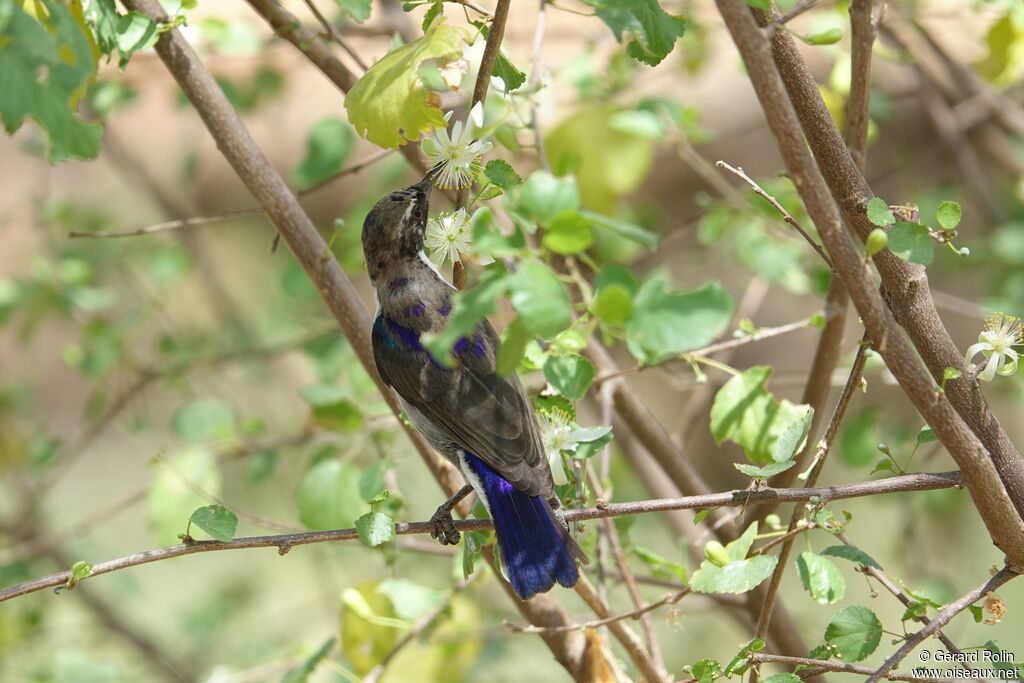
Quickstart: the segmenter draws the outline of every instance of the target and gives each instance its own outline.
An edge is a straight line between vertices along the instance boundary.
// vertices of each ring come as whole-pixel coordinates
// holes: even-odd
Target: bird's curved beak
[[[426,196],[428,196],[433,188],[433,181],[440,169],[440,164],[438,164],[428,170],[422,180],[414,186],[417,187],[423,191]]]

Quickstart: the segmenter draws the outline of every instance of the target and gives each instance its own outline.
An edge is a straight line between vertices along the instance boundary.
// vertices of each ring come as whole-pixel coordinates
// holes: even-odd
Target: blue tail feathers
[[[575,557],[583,555],[577,544],[568,536],[568,531],[556,518],[547,501],[540,496],[530,497],[516,488],[482,460],[466,452],[464,458],[469,473],[477,480],[474,484],[485,495],[485,501],[495,525],[499,546],[508,577],[517,595],[523,600],[551,589],[556,582],[565,587],[574,587],[579,577]]]

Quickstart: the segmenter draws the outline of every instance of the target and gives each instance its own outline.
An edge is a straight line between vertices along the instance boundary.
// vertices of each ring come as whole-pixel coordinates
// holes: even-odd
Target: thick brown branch
[[[920,364],[917,353],[907,342],[870,278],[859,247],[844,229],[842,220],[821,174],[800,133],[800,122],[773,61],[769,45],[746,5],[740,0],[717,0],[717,4],[748,69],[750,77],[787,168],[862,319],[873,342],[907,395],[960,466],[968,490],[994,542],[1007,554],[1012,567],[1024,569],[1024,525],[983,445],[961,417],[937,390],[936,384]],[[807,130],[811,145],[819,130]],[[850,158],[840,138],[839,154]],[[850,161],[853,173],[860,174]],[[828,117],[828,126],[835,129]]]
[[[886,249],[873,257],[883,283],[887,304],[896,322],[906,330],[934,380],[940,381],[946,367],[954,367],[964,372],[964,377],[947,383],[945,394],[949,402],[984,445],[996,467],[1008,495],[1020,515],[1024,515],[1024,461],[989,407],[980,389],[980,383],[966,372],[963,355],[940,320],[930,292],[924,267],[903,261]],[[863,240],[875,226],[866,217],[866,204],[874,195],[851,156],[822,99],[817,85],[793,40],[786,32],[780,31],[772,37],[771,54],[758,53],[758,59],[773,58],[784,86],[772,98],[784,98],[783,90],[788,93],[795,115],[788,119],[790,144],[805,144],[796,133],[802,129],[830,193],[839,207],[846,223]],[[754,78],[755,85],[764,86],[764,77]],[[822,228],[817,215],[815,223]]]
[[[961,479],[958,472],[905,475],[882,480],[807,489],[781,489],[741,490],[667,499],[660,499],[608,504],[598,507],[565,511],[565,520],[570,522],[663,511],[731,506],[736,507],[761,504],[772,501],[795,502],[816,498],[826,501],[911,491],[918,491],[960,487]],[[358,532],[353,528],[345,529],[238,538],[231,541],[196,541],[138,553],[93,565],[91,576],[97,576],[127,568],[180,556],[206,552],[273,547],[283,556],[294,546],[358,539]],[[30,593],[66,584],[71,574],[68,570],[50,576],[22,583],[0,590],[0,602]],[[433,521],[397,523],[396,535],[429,534],[434,530]],[[455,527],[462,532],[493,529],[491,520],[455,520]]]

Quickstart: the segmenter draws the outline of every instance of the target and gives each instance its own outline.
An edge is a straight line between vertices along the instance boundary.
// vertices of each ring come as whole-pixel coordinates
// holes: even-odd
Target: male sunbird
[[[423,253],[432,172],[423,181],[385,196],[371,209],[363,225],[362,243],[370,279],[376,291],[378,307],[372,329],[372,345],[377,369],[383,380],[396,391],[410,419],[437,451],[459,468],[468,483],[433,514],[434,536],[443,544],[457,544],[460,536],[452,521],[451,510],[458,501],[475,490],[493,520],[507,576],[516,593],[523,599],[551,589],[555,582],[570,588],[579,578],[576,561],[586,559],[563,519],[533,407],[516,376],[505,378],[495,370],[499,339],[488,320],[479,321],[472,332],[454,343],[447,363],[435,357],[421,344],[421,335],[440,332],[446,327],[455,291]]]

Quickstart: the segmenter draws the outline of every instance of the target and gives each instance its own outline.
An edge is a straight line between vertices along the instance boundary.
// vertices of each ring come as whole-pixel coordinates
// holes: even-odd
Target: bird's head
[[[433,169],[418,183],[390,193],[378,201],[369,212],[364,222],[362,232],[362,244],[371,280],[376,280],[380,273],[392,262],[410,259],[418,259],[423,246],[429,206],[428,198],[432,187]]]

